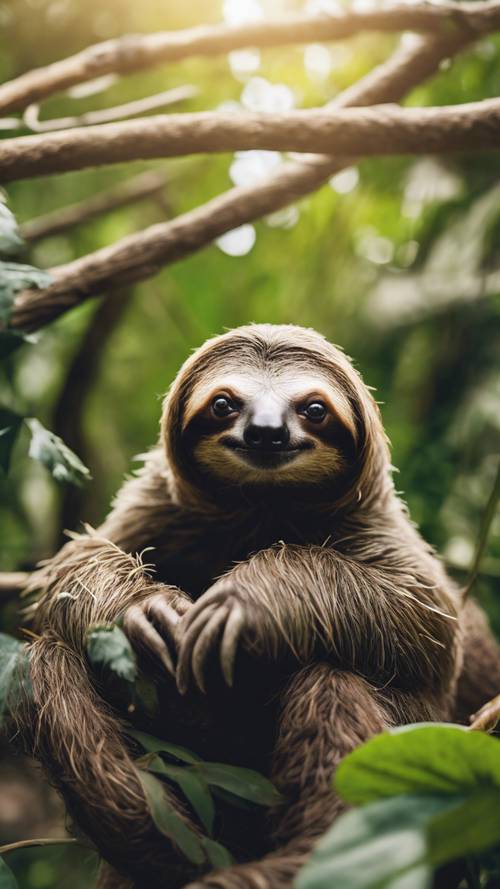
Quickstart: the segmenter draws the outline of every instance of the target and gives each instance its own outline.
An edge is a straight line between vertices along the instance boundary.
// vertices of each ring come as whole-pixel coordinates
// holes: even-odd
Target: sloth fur
[[[422,540],[394,490],[387,443],[375,401],[346,356],[313,331],[291,326],[251,325],[209,340],[184,363],[165,400],[159,445],[146,456],[143,469],[124,484],[103,527],[75,537],[34,575],[32,590],[38,593],[35,622],[39,637],[30,647],[34,703],[19,717],[22,733],[64,798],[76,823],[95,843],[105,862],[100,887],[173,888],[184,885],[221,889],[286,889],[313,847],[344,806],[330,787],[336,764],[353,748],[388,726],[424,720],[464,719],[500,688],[500,658],[481,611],[471,603],[463,608],[460,594],[431,548]],[[287,800],[268,815],[231,811],[220,825],[219,838],[233,849],[238,864],[221,871],[193,867],[154,826],[133,763],[134,750],[119,713],[106,702],[86,659],[87,628],[123,617],[127,633],[157,678],[160,712],[139,727],[192,748],[204,758],[256,768],[270,776]],[[289,406],[293,436],[305,444],[289,462],[258,469],[229,447],[239,413],[219,423],[209,411],[219,392],[244,404],[247,397],[257,404],[264,391]],[[311,392],[328,407],[324,426],[307,423],[299,403]],[[198,823],[170,789],[171,801],[195,831]]]

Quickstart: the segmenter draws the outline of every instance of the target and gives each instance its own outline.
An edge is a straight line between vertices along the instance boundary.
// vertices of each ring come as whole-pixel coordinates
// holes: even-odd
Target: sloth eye
[[[306,418],[312,422],[318,423],[322,421],[325,417],[327,412],[326,406],[320,401],[316,401],[311,403],[304,409],[303,413]]]
[[[212,403],[212,410],[215,416],[220,418],[229,416],[230,414],[235,412],[237,408],[233,401],[226,396],[219,396],[215,397]]]

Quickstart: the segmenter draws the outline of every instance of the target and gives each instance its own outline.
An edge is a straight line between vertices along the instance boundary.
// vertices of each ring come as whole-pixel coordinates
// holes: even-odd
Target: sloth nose
[[[244,439],[247,446],[254,449],[278,449],[282,448],[288,444],[290,436],[287,426],[284,424],[277,426],[263,425],[259,425],[255,423],[249,423],[244,432]]]

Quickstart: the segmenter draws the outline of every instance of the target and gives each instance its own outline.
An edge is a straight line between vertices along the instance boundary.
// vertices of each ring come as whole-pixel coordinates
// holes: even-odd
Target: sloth
[[[376,402],[347,357],[316,332],[293,326],[249,325],[210,339],[185,362],[165,399],[159,444],[145,456],[143,468],[124,484],[104,525],[75,536],[34,575],[30,588],[38,593],[34,620],[38,636],[30,648],[33,701],[19,721],[26,742],[63,795],[71,815],[107,861],[98,884],[102,887],[205,887],[213,889],[285,889],[344,806],[331,787],[335,769],[343,757],[374,734],[395,725],[428,720],[464,719],[500,688],[500,657],[481,611],[471,602],[464,608],[461,595],[431,548],[421,538],[393,486],[388,445]],[[158,687],[158,714],[140,725],[168,740],[187,744],[204,758],[257,768],[272,779],[285,800],[268,813],[231,811],[220,821],[219,837],[232,849],[237,863],[223,870],[191,865],[154,824],[132,759],[136,754],[121,712],[106,699],[86,660],[86,638],[89,627],[118,620]],[[172,789],[164,788],[180,817],[196,831],[201,827]]]

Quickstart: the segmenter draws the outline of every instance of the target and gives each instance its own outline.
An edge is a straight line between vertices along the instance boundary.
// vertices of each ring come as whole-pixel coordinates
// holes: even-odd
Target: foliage
[[[118,625],[89,628],[87,636],[87,652],[91,664],[95,669],[103,668],[111,670],[119,677],[133,683],[137,676],[137,666],[135,654],[127,638]]]
[[[456,725],[419,725],[381,734],[353,752],[339,766],[335,780],[335,789],[347,803],[358,807],[341,817],[321,841],[297,880],[297,889],[323,889],[337,884],[348,889],[427,889],[432,885],[434,869],[449,862],[474,857],[475,866],[479,865],[478,855],[488,850],[495,851],[500,842],[500,825],[497,814],[500,803],[500,740]]]
[[[26,646],[7,634],[0,633],[0,726],[14,699],[18,700],[21,692],[26,688],[27,678],[27,669]]]
[[[215,868],[228,866],[232,859],[227,849],[213,839],[214,821],[217,813],[212,791],[221,788],[229,793],[225,800],[236,801],[242,799],[257,805],[266,806],[276,805],[284,800],[282,796],[268,779],[253,770],[227,764],[206,762],[190,750],[151,736],[141,731],[129,730],[128,734],[148,752],[136,762],[141,770],[141,781],[146,792],[151,813],[159,829],[173,839],[192,863],[199,863],[207,858]],[[169,803],[162,790],[161,783],[154,780],[152,775],[144,776],[144,769],[168,780],[180,789],[209,836],[201,837],[188,830]]]

